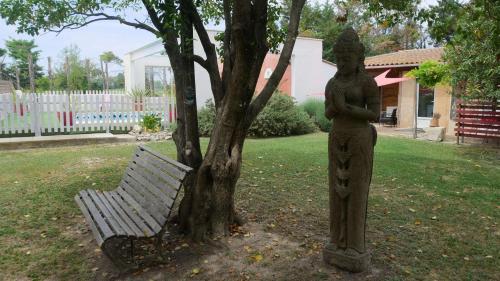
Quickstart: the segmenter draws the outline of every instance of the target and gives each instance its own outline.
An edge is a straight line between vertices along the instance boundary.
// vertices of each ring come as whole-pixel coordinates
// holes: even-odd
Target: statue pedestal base
[[[338,249],[334,244],[328,244],[323,251],[323,258],[326,263],[351,272],[355,272],[355,273],[364,271],[369,268],[370,260],[370,255],[368,252],[361,254],[351,255],[346,254],[343,249]]]

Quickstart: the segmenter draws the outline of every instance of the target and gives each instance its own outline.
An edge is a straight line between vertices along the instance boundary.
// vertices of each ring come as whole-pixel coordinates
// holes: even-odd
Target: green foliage
[[[368,56],[381,54],[405,49],[416,48],[421,37],[421,33],[415,22],[410,17],[404,20],[382,13],[371,10],[370,6],[364,1],[351,0],[347,1],[328,1],[323,3],[317,2],[307,2],[303,9],[299,28],[300,36],[318,38],[323,39],[323,58],[334,63],[336,60],[333,54],[333,46],[336,38],[346,26],[351,26],[357,31],[360,38],[365,47],[365,55]],[[410,1],[401,1],[406,4],[401,6],[391,6],[392,8],[404,9],[411,4]],[[283,13],[287,13],[291,2],[288,0]],[[374,6],[380,3],[373,3]],[[346,11],[348,14],[346,18]]]
[[[90,60],[81,58],[81,51],[79,47],[75,45],[69,45],[61,50],[58,59],[60,61],[56,64],[53,79],[53,88],[56,90],[91,90],[102,89],[102,84],[101,79],[102,73]]]
[[[121,64],[122,62],[122,60],[118,57],[111,51],[106,51],[100,55],[100,58],[103,62],[108,63],[112,63]]]
[[[454,0],[442,0],[436,5],[422,12],[423,18],[428,21],[430,35],[438,42],[446,42],[445,55],[444,59],[449,66],[451,83],[454,88],[454,94],[463,98],[494,99],[500,99],[500,66],[499,61],[500,51],[500,2],[491,0],[481,1],[475,0],[464,3]]]
[[[312,119],[308,115],[308,114],[299,108],[291,97],[276,93],[271,98],[266,106],[258,116],[251,126],[249,130],[248,134],[252,136],[261,137],[284,136],[305,134],[314,132],[316,128]]]
[[[271,98],[266,106],[253,123],[249,130],[248,135],[258,137],[284,136],[305,134],[314,132],[317,129],[313,121],[306,112],[296,105],[291,97],[276,93]],[[198,125],[200,136],[210,136],[215,123],[216,111],[214,103],[211,100],[206,103],[204,107],[198,111]]]
[[[216,112],[215,105],[212,100],[207,100],[203,108],[201,108],[198,112],[198,128],[200,136],[204,136],[206,137],[210,136],[212,129],[213,129],[216,115]]]
[[[35,83],[37,92],[41,92],[50,90],[50,81],[48,77],[46,76],[44,76],[37,79],[36,79]]]
[[[151,91],[147,89],[146,89],[135,88],[127,92],[127,94],[133,97],[158,97],[163,95],[164,94],[160,91]]]
[[[145,115],[144,115],[141,125],[147,133],[148,132],[156,132],[160,131],[161,127],[161,117],[160,117],[155,114],[147,114]]]
[[[330,132],[332,125],[332,121],[327,119],[325,115],[325,107],[324,102],[316,99],[309,99],[301,104],[301,108],[306,112],[318,127],[319,127],[321,131],[326,132]]]
[[[428,60],[423,62],[419,67],[410,71],[405,75],[408,77],[417,78],[419,83],[423,86],[427,88],[432,88],[439,84],[447,83],[449,80],[449,66],[432,60]]]
[[[22,40],[12,39],[4,41],[7,49],[8,55],[12,60],[14,62],[8,67],[7,72],[12,74],[15,78],[16,68],[19,69],[20,75],[20,84],[22,88],[29,88],[30,84],[29,79],[29,65],[28,58],[31,53],[34,72],[34,77],[36,79],[42,76],[42,68],[37,64],[40,56],[40,51],[35,49],[39,48],[38,47],[33,40]]]

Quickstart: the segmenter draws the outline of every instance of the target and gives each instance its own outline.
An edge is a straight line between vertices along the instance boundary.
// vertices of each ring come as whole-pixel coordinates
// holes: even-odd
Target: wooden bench
[[[112,245],[111,241],[115,240],[130,241],[130,249],[133,257],[133,241],[140,238],[157,239],[157,246],[161,246],[161,240],[166,228],[166,224],[179,191],[191,173],[191,168],[140,145],[133,156],[117,189],[112,191],[82,190],[75,196],[75,200],[82,212],[95,238],[98,245],[102,248],[104,253],[111,257],[108,245]]]

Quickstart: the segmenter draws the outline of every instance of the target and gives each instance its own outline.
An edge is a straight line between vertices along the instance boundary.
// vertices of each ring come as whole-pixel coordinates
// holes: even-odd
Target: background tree
[[[302,15],[299,27],[299,32],[300,36],[310,37],[323,39],[323,58],[329,61],[335,62],[332,50],[334,42],[334,38],[338,36],[345,26],[351,26],[357,30],[361,40],[365,47],[365,55],[369,56],[387,53],[405,49],[411,49],[419,47],[425,47],[425,44],[419,44],[422,40],[424,34],[421,29],[413,18],[392,17],[387,19],[385,14],[376,12],[370,8],[371,2],[356,0],[334,1],[328,0],[324,2],[309,2],[305,4]],[[414,5],[403,6],[408,9],[413,9],[412,15],[416,13],[416,1]],[[287,0],[283,10],[285,14],[289,10],[290,0]]]
[[[101,62],[104,63],[104,68],[103,72],[105,89],[109,90],[110,79],[109,77],[108,64],[110,63],[121,64],[122,62],[123,61],[112,52],[108,51],[101,54],[100,57]]]
[[[0,80],[4,78],[4,74],[3,72],[5,67],[4,66],[4,62],[7,52],[8,51],[0,47]]]
[[[42,76],[42,68],[38,64],[39,57],[40,51],[35,49],[38,47],[33,40],[25,40],[11,39],[4,41],[8,52],[8,56],[12,59],[12,64],[8,67],[7,72],[12,73],[16,73],[16,68],[18,68],[20,73],[19,77],[20,79],[20,84],[21,88],[29,88],[30,84],[29,71],[29,65],[28,58],[31,53],[34,73],[34,78],[36,79]]]
[[[53,85],[56,90],[93,90],[102,88],[99,77],[101,77],[101,73],[97,66],[89,61],[88,64],[81,56],[81,51],[77,45],[71,45],[66,47],[60,52],[53,76]],[[45,87],[45,79],[40,79],[40,81]],[[42,84],[38,87],[42,88]]]
[[[186,188],[179,212],[180,226],[196,240],[201,240],[208,234],[223,235],[228,233],[231,224],[239,222],[234,203],[234,195],[241,168],[243,146],[249,128],[275,91],[289,63],[298,31],[300,16],[305,0],[295,0],[291,2],[284,27],[278,24],[282,6],[277,0],[226,0],[196,1],[190,0],[125,2],[121,1],[40,1],[2,0],[0,4],[0,15],[10,23],[16,23],[18,30],[35,34],[40,30],[62,30],[82,27],[97,21],[114,20],[123,24],[150,31],[161,39],[171,64],[176,84],[177,129],[174,135],[180,161],[194,168],[196,172],[191,185]],[[205,155],[201,155],[198,132],[194,69],[194,61],[206,69],[209,75],[216,109],[215,125]],[[254,98],[255,88],[264,59],[269,50],[276,50],[279,43],[283,43],[278,64],[263,90]],[[211,42],[204,24],[210,20],[224,21],[225,29],[221,36],[221,53],[224,64],[220,74],[215,45]],[[127,19],[120,14],[128,5],[138,9],[141,4],[148,16],[144,19]],[[193,27],[198,34],[204,53],[204,57],[193,54]],[[31,11],[44,12],[44,17],[32,17]]]
[[[440,0],[437,5],[433,5],[420,13],[421,18],[428,23],[430,36],[438,43],[446,43],[445,60],[448,65],[451,83],[454,88],[454,94],[463,98],[474,98],[496,100],[500,99],[500,2],[491,0],[474,0],[464,3],[453,0]]]

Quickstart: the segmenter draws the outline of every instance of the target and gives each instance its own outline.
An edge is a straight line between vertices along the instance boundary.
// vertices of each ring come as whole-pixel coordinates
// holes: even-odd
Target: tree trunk
[[[263,62],[268,50],[266,29],[267,21],[267,1],[233,1],[233,13],[228,13],[226,20],[226,31],[232,34],[226,34],[226,40],[231,40],[230,46],[226,46],[226,51],[231,50],[226,59],[225,64],[222,83],[225,87],[217,88],[219,71],[217,68],[204,67],[211,73],[212,87],[216,101],[216,119],[205,156],[191,182],[191,188],[186,189],[179,214],[181,228],[195,241],[203,241],[208,235],[216,237],[229,234],[230,225],[242,223],[235,211],[234,197],[236,184],[240,176],[243,146],[247,131],[252,122],[265,105],[278,85],[284,73],[289,62],[297,34],[300,12],[306,0],[298,0],[293,2],[288,34],[277,67],[264,89],[252,103],[252,99]],[[200,36],[208,59],[201,64],[210,64],[210,58],[215,55],[207,39]],[[195,23],[197,30],[203,32],[198,19]],[[191,127],[193,119],[186,126]],[[183,75],[174,77],[181,80]],[[220,94],[213,89],[221,90]]]
[[[235,211],[234,198],[236,184],[240,176],[242,157],[242,152],[245,135],[239,128],[228,126],[227,122],[228,118],[218,118],[204,159],[198,171],[195,175],[192,192],[184,199],[191,201],[191,207],[184,216],[184,225],[193,240],[198,241],[204,240],[208,234],[217,237],[229,234],[231,224],[242,224]]]

